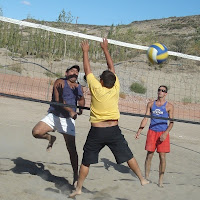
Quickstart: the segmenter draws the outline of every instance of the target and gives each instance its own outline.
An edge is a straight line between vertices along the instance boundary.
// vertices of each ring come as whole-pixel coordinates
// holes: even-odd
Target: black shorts
[[[99,153],[103,147],[104,148],[106,144],[109,147],[113,154],[117,163],[119,164],[127,161],[134,157],[129,147],[127,142],[122,134],[120,129],[118,125],[117,126],[107,127],[91,127],[91,128],[88,134],[86,142],[83,148],[84,152],[83,155],[82,164],[85,165],[93,164],[98,163],[98,159]]]

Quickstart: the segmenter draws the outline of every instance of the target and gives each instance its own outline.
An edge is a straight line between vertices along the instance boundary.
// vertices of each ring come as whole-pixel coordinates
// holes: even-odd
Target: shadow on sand
[[[62,177],[56,176],[50,173],[50,171],[45,169],[45,167],[43,163],[39,162],[35,162],[24,159],[20,157],[10,160],[14,162],[15,166],[15,167],[9,170],[13,172],[13,173],[20,174],[27,173],[41,177],[43,180],[54,183],[57,189],[50,188],[46,188],[45,190],[57,193],[61,193],[68,196],[74,189],[73,185],[70,184],[69,181]],[[92,192],[91,192],[85,188],[83,188],[83,192],[86,193],[94,193]]]
[[[112,167],[117,171],[121,173],[128,173],[132,175],[133,177],[137,178],[137,176],[132,171],[130,168],[121,164],[117,164],[112,162],[108,159],[104,158],[101,158],[101,160],[104,164],[105,169],[109,170],[110,167]]]
[[[14,162],[15,166],[14,168],[10,169],[13,173],[20,174],[27,173],[41,177],[43,180],[54,183],[56,188],[59,190],[52,189],[52,190],[49,188],[45,190],[47,190],[59,193],[61,192],[63,194],[69,195],[74,188],[73,187],[65,178],[52,175],[49,170],[46,170],[44,164],[39,162],[35,162],[24,159],[20,157],[11,160]]]

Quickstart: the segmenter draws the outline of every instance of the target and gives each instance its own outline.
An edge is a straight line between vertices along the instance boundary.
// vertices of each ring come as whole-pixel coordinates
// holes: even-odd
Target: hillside
[[[36,23],[40,23],[45,25],[64,29],[101,37],[106,37],[110,39],[113,39],[145,46],[148,46],[155,42],[159,42],[163,43],[172,51],[173,51],[200,56],[200,15],[194,15],[196,16],[177,17],[173,17],[160,19],[140,21],[136,21],[131,23],[127,25],[107,26],[86,25],[80,24],[70,24],[54,22],[50,22],[33,20],[27,20]]]
[[[8,81],[6,84],[2,80],[2,92],[22,96],[35,98],[39,99],[50,100],[52,84],[56,78],[63,76],[67,66],[73,65],[75,63],[81,66],[81,72],[83,72],[82,61],[82,51],[80,47],[81,38],[52,32],[44,30],[10,24],[11,23],[0,23],[0,79]],[[152,65],[148,60],[146,56],[146,51],[122,47],[114,45],[109,45],[110,52],[116,66],[116,70],[121,84],[121,109],[126,112],[124,109],[133,109],[132,112],[144,114],[143,108],[146,102],[155,97],[157,89],[159,85],[167,85],[170,90],[168,99],[176,104],[176,118],[199,120],[200,110],[199,104],[200,102],[200,61],[196,61],[170,56],[165,63],[158,65]],[[179,52],[192,55],[200,56],[200,15],[195,16],[181,17],[173,17],[165,19],[151,20],[133,22],[127,25],[109,26],[102,26],[38,21],[33,19],[28,21],[35,23],[67,30],[116,40],[145,46],[149,46],[156,42],[164,43],[170,51]],[[90,60],[93,73],[99,77],[100,73],[106,68],[105,58],[98,42],[90,41]],[[142,86],[144,90],[136,91],[130,87],[137,85]],[[87,105],[90,103],[90,95],[86,93]],[[32,89],[25,87],[28,83]],[[20,81],[17,80],[20,76]]]

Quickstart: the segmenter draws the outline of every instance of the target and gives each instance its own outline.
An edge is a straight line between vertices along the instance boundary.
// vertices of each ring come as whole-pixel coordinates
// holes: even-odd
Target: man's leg
[[[151,167],[151,163],[154,153],[154,152],[147,151],[147,154],[145,162],[145,177],[148,181],[149,180],[149,176]]]
[[[166,153],[159,153],[160,162],[159,167],[159,178],[158,185],[159,187],[163,187],[163,180],[164,174],[166,167]]]
[[[130,159],[127,163],[132,171],[137,175],[141,183],[141,185],[145,185],[149,183],[149,181],[148,181],[142,176],[141,171],[135,158],[131,158],[133,159]]]
[[[39,122],[38,122],[32,130],[32,135],[36,138],[45,139],[49,141],[49,143],[47,147],[47,151],[50,151],[56,139],[56,137],[49,134],[47,133],[53,131],[53,129],[45,123],[41,121]]]
[[[74,175],[73,176],[73,185],[76,187],[77,182],[78,178],[78,156],[76,148],[75,140],[75,136],[70,135],[66,134],[63,134],[65,140],[66,146],[70,156],[70,159]]]
[[[70,198],[74,198],[76,195],[80,195],[82,191],[82,189],[83,183],[87,176],[89,172],[89,166],[91,165],[86,165],[88,166],[81,164],[80,170],[79,172],[79,176],[77,186],[75,191],[69,195]]]

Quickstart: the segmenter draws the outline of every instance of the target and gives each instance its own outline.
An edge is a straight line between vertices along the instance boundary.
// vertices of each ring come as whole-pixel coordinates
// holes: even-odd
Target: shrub
[[[8,69],[16,72],[20,74],[22,73],[22,69],[20,65],[19,67],[18,63],[17,65],[11,66],[8,67]]]
[[[123,99],[127,98],[126,97],[126,94],[122,92],[120,92],[119,97]]]
[[[141,84],[136,82],[134,83],[132,83],[130,87],[130,90],[136,93],[143,94],[145,94],[147,89]]]
[[[184,97],[182,100],[182,101],[184,105],[187,104],[191,103],[192,101],[193,100],[189,97]]]

